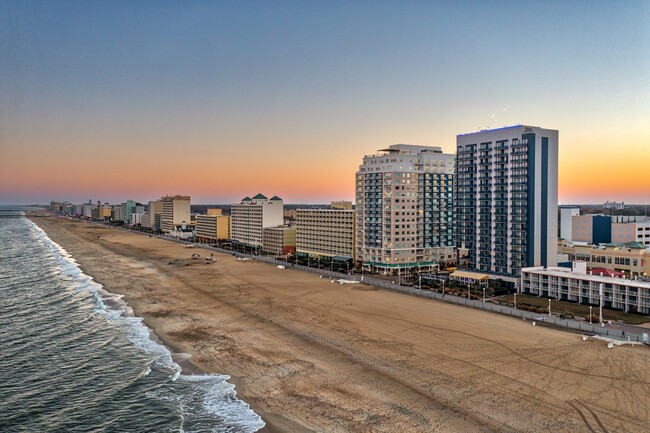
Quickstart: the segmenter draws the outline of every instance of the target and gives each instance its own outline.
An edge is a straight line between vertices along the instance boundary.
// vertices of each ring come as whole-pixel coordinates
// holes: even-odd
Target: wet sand
[[[203,259],[211,251],[184,248],[179,244],[124,231],[56,218],[32,219],[75,258],[82,269],[111,292],[120,294],[173,351],[190,354],[189,362],[200,370],[231,375],[239,396],[264,418],[269,432],[648,432],[650,424],[650,349],[641,346],[610,349],[602,342],[581,340],[581,336],[536,326],[529,322],[359,285],[338,285],[311,274],[252,261],[239,261],[231,256],[214,252],[215,262],[207,265]],[[191,260],[193,253],[201,254],[201,259]]]

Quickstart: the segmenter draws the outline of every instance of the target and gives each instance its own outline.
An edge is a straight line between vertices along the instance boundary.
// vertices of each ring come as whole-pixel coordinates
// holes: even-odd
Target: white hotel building
[[[571,269],[558,267],[534,267],[521,269],[521,292],[546,297],[550,297],[560,300],[595,305],[599,305],[601,286],[603,295],[603,307],[617,309],[627,312],[636,312],[644,314],[650,314],[650,282],[635,279],[615,278],[597,275],[592,275],[581,272],[572,272]]]
[[[522,268],[536,266],[553,266],[557,265],[558,187],[558,131],[530,126],[518,125],[503,128],[458,135],[457,143],[455,196],[456,218],[456,245],[469,251],[470,267],[477,271],[497,276],[518,286]]]
[[[453,201],[452,193],[455,159],[453,154],[444,154],[440,147],[402,144],[396,144],[373,155],[365,156],[356,176],[356,257],[365,267],[384,273],[397,273],[409,268],[437,269],[437,260],[443,250],[453,246]]]
[[[231,238],[242,243],[253,246],[262,247],[263,243],[263,228],[282,226],[284,221],[283,212],[284,207],[282,199],[276,196],[269,199],[261,194],[259,194],[252,198],[246,196],[240,203],[231,205]]]

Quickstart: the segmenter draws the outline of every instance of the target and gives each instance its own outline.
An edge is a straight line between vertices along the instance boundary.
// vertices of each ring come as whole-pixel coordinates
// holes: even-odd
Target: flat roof
[[[476,134],[480,133],[497,131],[501,130],[517,128],[524,127],[539,128],[539,127],[527,125],[517,124],[516,125],[506,126],[498,128],[486,129],[482,129],[478,131],[465,133],[457,134],[457,136],[462,136]]]
[[[612,284],[627,285],[650,289],[650,282],[646,282],[637,280],[633,280],[622,278],[608,277],[597,275],[584,274],[573,272],[567,269],[566,271],[559,269],[550,269],[534,267],[532,268],[522,268],[522,273],[526,272],[566,278],[572,278],[604,283],[607,284]]]

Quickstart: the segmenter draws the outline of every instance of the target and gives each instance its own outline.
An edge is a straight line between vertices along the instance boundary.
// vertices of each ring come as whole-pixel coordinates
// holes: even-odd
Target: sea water
[[[184,375],[166,347],[151,338],[151,332],[139,318],[128,315],[129,309],[120,296],[111,294],[81,271],[72,257],[18,210],[0,209],[0,432],[255,432],[264,426],[263,420],[238,398],[226,375]]]

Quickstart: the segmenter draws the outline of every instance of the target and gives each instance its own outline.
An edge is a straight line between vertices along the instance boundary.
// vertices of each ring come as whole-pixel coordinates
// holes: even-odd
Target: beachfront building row
[[[174,195],[176,196],[167,196],[161,197],[161,230],[167,233],[171,233],[175,231],[177,226],[181,225],[184,223],[188,225],[191,223],[190,204],[190,196]]]
[[[557,264],[558,131],[530,126],[516,126],[457,135],[455,192],[456,236],[456,246],[468,250],[471,269],[500,278],[518,286],[522,268],[536,266],[553,266]]]
[[[587,274],[560,267],[531,267],[522,269],[520,292],[545,297],[549,297],[564,301],[571,301],[585,304],[600,305],[600,298],[602,290],[602,307],[617,309],[627,312],[635,312],[645,314],[650,314],[650,282],[636,279],[614,278],[604,276]]]
[[[598,245],[587,245],[573,244],[560,239],[558,246],[558,253],[566,258],[566,261],[570,261],[585,262],[588,269],[597,268],[604,268],[613,270],[629,276],[650,277],[650,250],[643,245],[635,242],[631,242],[621,245],[610,243]]]
[[[202,241],[214,242],[222,240],[226,240],[230,239],[230,216],[224,216],[221,209],[208,209],[206,214],[200,214],[196,215],[196,236]]]
[[[253,247],[260,248],[263,246],[263,228],[282,226],[284,221],[283,211],[284,207],[282,199],[276,196],[269,199],[260,193],[252,198],[246,197],[239,203],[231,205],[231,226],[230,235],[233,240]]]
[[[352,208],[352,202],[332,202],[330,208],[318,209],[296,209],[296,250],[299,255],[306,256],[316,260],[323,258],[330,260],[337,256],[340,260],[347,259],[356,262],[355,245],[355,212]]]
[[[402,144],[396,144],[373,155],[366,155],[356,175],[356,256],[365,268],[384,273],[396,274],[407,269],[433,270],[437,268],[438,249],[453,246],[453,183],[455,158],[453,154],[444,154],[440,147]]]

